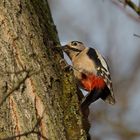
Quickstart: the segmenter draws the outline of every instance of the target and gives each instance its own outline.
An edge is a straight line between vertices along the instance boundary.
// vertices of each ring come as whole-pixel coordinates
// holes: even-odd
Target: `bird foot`
[[[68,72],[72,71],[73,67],[72,66],[67,64],[65,60],[66,59],[61,59],[59,63],[60,63],[61,66],[64,71]]]

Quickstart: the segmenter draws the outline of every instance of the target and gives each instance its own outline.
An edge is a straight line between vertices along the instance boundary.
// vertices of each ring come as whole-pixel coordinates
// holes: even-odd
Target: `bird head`
[[[85,47],[83,43],[78,41],[72,41],[67,44],[63,46],[62,47],[63,51],[68,55],[71,60],[75,58],[79,53],[85,49]]]

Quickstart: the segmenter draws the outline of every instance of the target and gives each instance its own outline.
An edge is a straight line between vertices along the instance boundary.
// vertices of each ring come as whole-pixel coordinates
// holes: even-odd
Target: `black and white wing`
[[[97,71],[96,75],[102,77],[105,82],[107,87],[106,91],[110,93],[107,93],[105,98],[102,100],[104,100],[109,103],[112,104],[116,103],[115,102],[115,98],[114,97],[112,83],[110,73],[109,68],[105,60],[99,52],[93,48],[89,48],[88,53],[87,51],[87,56],[88,54],[89,58],[93,60],[96,66],[96,71]]]

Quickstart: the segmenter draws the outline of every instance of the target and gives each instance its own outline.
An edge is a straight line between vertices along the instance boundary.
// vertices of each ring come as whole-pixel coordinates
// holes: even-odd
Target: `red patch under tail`
[[[84,75],[81,81],[82,86],[85,90],[90,91],[94,89],[94,88],[99,89],[103,89],[105,87],[105,83],[102,77],[97,76],[93,75]]]

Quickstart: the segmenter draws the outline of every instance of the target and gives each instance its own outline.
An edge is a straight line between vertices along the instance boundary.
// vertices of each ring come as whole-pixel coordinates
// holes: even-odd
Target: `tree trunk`
[[[0,5],[0,140],[8,140],[12,139],[17,140],[35,140],[39,139],[54,140],[86,140],[86,135],[82,125],[82,119],[77,94],[77,90],[74,79],[71,73],[63,71],[59,62],[63,57],[61,50],[55,49],[60,47],[59,41],[54,23],[53,23],[48,5],[47,0],[1,0]]]

